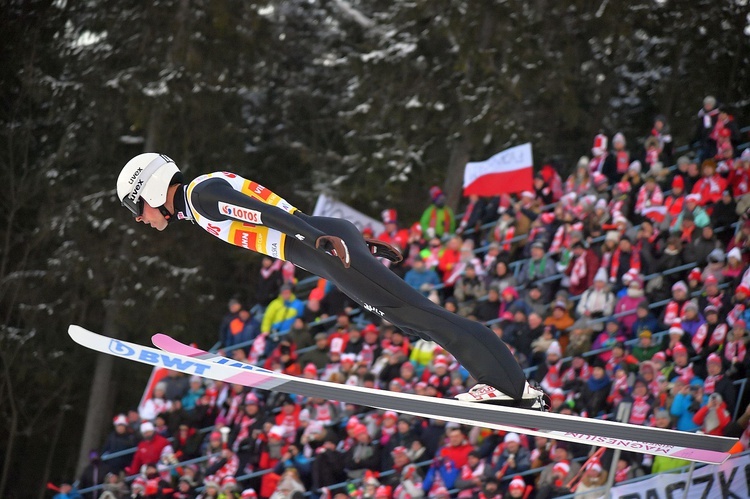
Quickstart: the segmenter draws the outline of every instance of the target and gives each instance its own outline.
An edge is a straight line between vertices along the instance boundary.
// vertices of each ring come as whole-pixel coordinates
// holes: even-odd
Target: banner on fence
[[[312,216],[321,216],[346,219],[350,221],[361,231],[368,226],[372,229],[376,236],[384,231],[384,225],[378,221],[358,211],[344,203],[320,193]]]
[[[674,474],[664,473],[649,479],[612,488],[611,493],[611,499],[640,499],[673,498],[678,499],[685,497],[689,499],[712,498],[750,498],[750,455],[745,455],[732,459],[721,465],[709,465],[695,470],[691,478],[687,472]],[[688,478],[690,478],[688,496],[684,495],[688,485]]]

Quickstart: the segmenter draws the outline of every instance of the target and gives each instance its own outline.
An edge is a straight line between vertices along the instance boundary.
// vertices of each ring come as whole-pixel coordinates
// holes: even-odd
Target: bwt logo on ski
[[[112,339],[114,340],[110,340],[109,349],[113,353],[122,356],[131,356],[135,353],[134,349],[117,340]]]
[[[184,372],[191,372],[197,375],[202,375],[210,369],[210,365],[204,364],[189,360],[185,360],[178,358],[174,358],[164,353],[143,349],[139,351],[115,339],[110,340],[109,349],[112,353],[122,357],[134,357],[139,361],[155,365],[160,365],[166,368]]]
[[[255,224],[262,224],[261,215],[259,211],[252,210],[237,206],[221,202],[218,205],[221,213],[236,219]]]

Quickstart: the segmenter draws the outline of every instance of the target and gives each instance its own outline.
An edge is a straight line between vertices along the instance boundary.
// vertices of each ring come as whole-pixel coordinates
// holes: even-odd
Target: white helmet
[[[143,153],[131,159],[124,167],[118,176],[117,185],[117,194],[123,205],[129,209],[135,217],[140,216],[143,212],[143,200],[156,209],[161,207],[167,202],[167,192],[174,176],[181,173],[172,159],[165,155],[156,153]]]

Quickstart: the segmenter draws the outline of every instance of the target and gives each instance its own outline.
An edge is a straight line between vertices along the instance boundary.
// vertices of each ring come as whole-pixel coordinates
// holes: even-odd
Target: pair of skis
[[[559,440],[646,454],[659,455],[712,464],[720,464],[730,456],[729,452],[736,443],[736,439],[670,430],[517,408],[466,402],[380,390],[291,376],[242,363],[186,345],[164,334],[155,334],[152,340],[157,349],[96,334],[79,326],[71,325],[68,333],[74,341],[90,349],[156,367],[164,368],[228,383],[240,384],[248,387],[340,401],[427,418]]]

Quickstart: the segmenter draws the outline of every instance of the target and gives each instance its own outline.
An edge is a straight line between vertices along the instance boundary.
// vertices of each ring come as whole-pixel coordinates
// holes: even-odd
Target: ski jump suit
[[[227,172],[217,172],[198,177],[185,188],[185,197],[175,196],[176,219],[192,219],[210,233],[226,242],[290,262],[331,282],[367,310],[385,319],[406,332],[437,343],[454,356],[477,381],[494,387],[515,399],[521,399],[526,379],[524,373],[508,348],[491,330],[482,324],[459,316],[430,301],[387,268],[373,256],[358,229],[346,219],[308,216],[302,213],[285,200],[261,185]],[[316,242],[320,236],[337,236],[345,242],[349,251],[350,265],[347,269],[340,259],[316,247]]]

